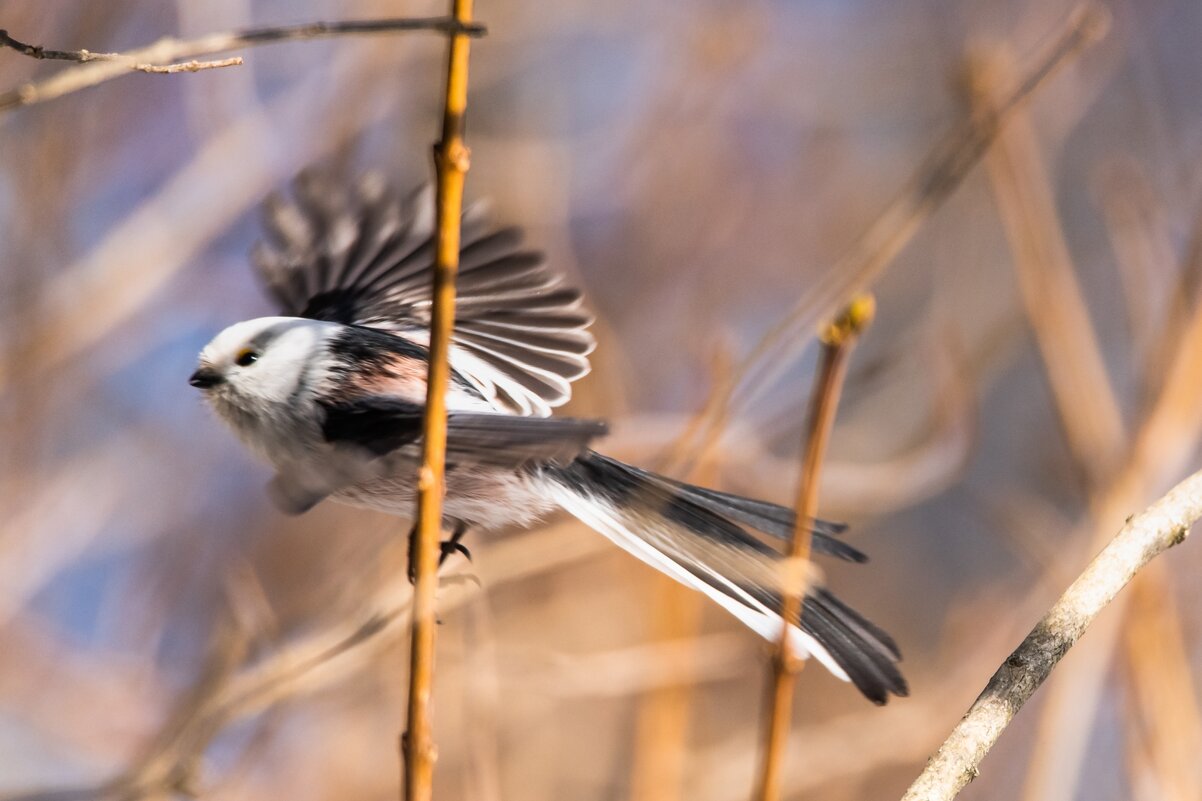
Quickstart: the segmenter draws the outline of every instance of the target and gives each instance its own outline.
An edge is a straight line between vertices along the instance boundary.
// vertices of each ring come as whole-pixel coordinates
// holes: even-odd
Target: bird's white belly
[[[530,525],[558,507],[538,489],[539,477],[510,470],[485,469],[477,467],[454,467],[447,472],[443,511],[444,524],[451,527],[455,521],[462,521],[473,527],[495,529],[511,526]],[[416,517],[416,484],[411,475],[385,477],[364,482],[338,490],[331,497],[338,502],[412,519]]]

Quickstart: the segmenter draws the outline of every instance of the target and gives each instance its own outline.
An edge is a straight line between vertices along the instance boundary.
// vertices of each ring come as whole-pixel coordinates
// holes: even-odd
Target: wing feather
[[[432,189],[427,185],[405,198],[393,192],[379,176],[370,175],[350,187],[315,171],[305,171],[293,183],[291,197],[276,193],[264,203],[266,238],[255,247],[252,257],[260,278],[283,314],[378,328],[398,333],[422,345],[428,342],[434,222]],[[594,339],[587,329],[594,318],[581,307],[582,294],[549,269],[542,253],[522,249],[522,231],[514,226],[491,230],[485,208],[476,204],[464,213],[451,365],[501,411],[521,415],[546,416],[570,397],[570,383],[588,373]]]

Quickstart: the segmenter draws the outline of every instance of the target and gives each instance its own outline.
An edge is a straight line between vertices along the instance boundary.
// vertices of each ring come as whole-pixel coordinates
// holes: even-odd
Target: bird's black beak
[[[209,389],[223,382],[224,378],[221,373],[210,367],[200,367],[190,377],[189,382],[192,386],[202,389]]]

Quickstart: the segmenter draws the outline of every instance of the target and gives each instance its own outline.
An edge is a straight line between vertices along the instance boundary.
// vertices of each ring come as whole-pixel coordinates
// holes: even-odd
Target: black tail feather
[[[698,507],[708,513],[703,519],[713,520],[715,516],[723,523],[733,522],[742,524],[779,539],[792,538],[796,517],[794,510],[779,505],[676,481],[593,452],[584,461],[594,469],[602,471],[610,477],[628,484],[632,482],[647,482],[676,490],[675,496],[688,500],[689,506]],[[812,526],[812,547],[815,552],[858,563],[866,562],[868,557],[862,552],[834,537],[847,529],[846,524],[814,519]],[[722,525],[722,536],[727,536],[727,526]],[[702,534],[710,533],[698,530]]]
[[[783,554],[744,530],[743,525],[779,537],[792,532],[794,512],[783,507],[677,482],[589,451],[565,467],[544,468],[558,481],[586,497],[599,497],[615,508],[642,510],[642,520],[666,520],[697,536],[697,540],[679,536],[666,538],[652,526],[637,536],[685,572],[708,593],[717,593],[714,599],[763,614],[779,611],[781,594],[773,582],[780,577],[773,565]],[[820,586],[811,586],[807,592],[799,627],[838,665],[857,688],[874,703],[885,703],[889,694],[908,695],[907,685],[897,666],[901,654],[892,637]],[[816,521],[813,550],[853,561],[864,561],[864,554],[829,536],[845,527]],[[760,626],[761,635],[771,637],[771,626]],[[637,514],[632,531],[639,529]]]
[[[868,698],[877,704],[885,704],[890,693],[903,697],[908,695],[908,686],[896,663],[895,645],[889,637],[887,643],[876,640],[858,628],[858,623],[864,619],[856,613],[847,616],[848,607],[822,588],[806,596],[802,612],[801,627],[824,646],[846,672],[854,685]]]
[[[691,500],[709,510],[779,539],[789,540],[793,535],[796,518],[795,511],[786,507],[678,482],[671,482]],[[847,530],[846,524],[815,519],[811,524],[813,549],[817,552],[853,562],[862,563],[869,559],[865,553],[833,537]]]

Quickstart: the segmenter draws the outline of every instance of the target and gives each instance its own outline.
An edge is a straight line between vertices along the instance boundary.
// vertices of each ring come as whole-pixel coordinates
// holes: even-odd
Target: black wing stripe
[[[420,439],[423,417],[423,406],[396,398],[368,397],[339,403],[319,402],[325,413],[321,430],[327,442],[353,444],[366,449],[377,456],[382,456],[405,446],[416,443]]]
[[[451,413],[447,423],[447,452],[449,460],[510,468],[520,467],[530,463],[565,463],[574,459],[595,439],[606,434],[607,428],[603,421],[583,419],[518,417],[504,414]],[[424,411],[422,405],[392,396],[369,396],[339,403],[321,403],[325,414],[322,426],[323,435],[328,442],[353,445],[367,449],[375,456],[383,456],[418,443],[421,439]]]
[[[544,464],[548,463],[561,464],[570,462],[586,449],[591,441],[608,433],[604,421],[556,417],[545,418],[490,414],[454,413],[448,419],[448,455],[459,461],[467,458],[479,463],[505,467],[518,467],[534,463]]]

